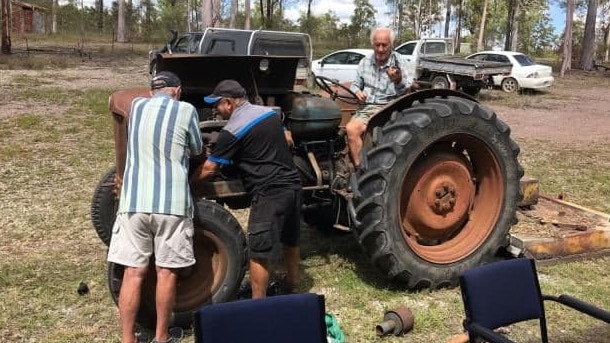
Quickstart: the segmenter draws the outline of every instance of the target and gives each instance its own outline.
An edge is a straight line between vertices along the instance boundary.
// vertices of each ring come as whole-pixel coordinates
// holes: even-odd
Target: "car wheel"
[[[449,83],[446,77],[444,76],[435,76],[432,80],[431,84],[432,84],[431,88],[434,89],[449,89]]]
[[[501,83],[501,88],[503,91],[507,93],[511,93],[515,92],[519,89],[519,85],[516,79],[511,77],[507,78],[505,78]]]

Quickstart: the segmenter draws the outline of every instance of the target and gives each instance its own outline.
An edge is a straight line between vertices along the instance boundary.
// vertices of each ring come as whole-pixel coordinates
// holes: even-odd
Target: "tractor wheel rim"
[[[450,141],[438,142],[428,147],[405,176],[402,183],[399,210],[403,237],[407,245],[420,257],[430,262],[444,264],[461,260],[469,255],[481,245],[493,230],[496,221],[501,211],[504,191],[504,184],[500,166],[493,153],[484,142],[473,136],[464,134],[457,134],[450,137]]]
[[[195,309],[210,301],[213,295],[218,291],[226,277],[229,260],[228,251],[226,247],[218,237],[209,231],[196,230],[193,240],[196,263],[189,272],[187,276],[180,276],[178,282],[176,295],[175,311],[180,312]]]

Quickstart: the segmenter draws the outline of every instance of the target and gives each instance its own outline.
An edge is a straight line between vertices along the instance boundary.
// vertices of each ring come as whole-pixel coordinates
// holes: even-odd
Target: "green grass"
[[[105,88],[65,89],[45,81],[50,77],[71,81],[73,77],[54,70],[46,70],[34,75],[24,75],[3,84],[12,99],[31,106],[25,114],[0,117],[0,267],[0,342],[119,342],[118,314],[107,289],[105,256],[107,250],[97,237],[90,222],[90,203],[93,190],[100,178],[113,163],[112,119],[107,110],[108,95],[114,90]],[[326,295],[327,311],[335,315],[349,342],[444,342],[462,331],[463,310],[458,289],[409,292],[390,282],[374,267],[351,234],[330,234],[303,226],[302,289]],[[528,174],[540,179],[545,193],[569,195],[571,201],[605,211],[610,211],[610,177],[607,172],[610,159],[610,147],[607,143],[573,144],[526,139],[518,141],[522,151],[520,159]],[[594,260],[539,267],[542,289],[549,294],[568,293],[610,309],[610,300],[607,290],[610,258],[599,258]],[[549,305],[548,310],[552,342],[605,342],[610,333],[607,327],[574,312]],[[415,314],[415,328],[404,337],[376,337],[374,327],[382,321],[384,312],[402,305],[408,306]],[[482,100],[488,106],[501,105],[524,109],[544,105],[539,101],[563,101],[568,107],[573,99],[561,99],[551,93],[535,98],[528,95],[499,96]],[[511,329],[510,336],[521,342],[534,342],[535,328],[532,322]],[[584,82],[578,74],[573,78],[558,81],[562,87],[574,86]],[[90,293],[81,297],[76,290],[81,281],[88,282]],[[242,224],[245,218],[244,211],[235,211]],[[600,86],[605,86],[604,80],[598,80]],[[142,59],[135,62],[145,65]]]

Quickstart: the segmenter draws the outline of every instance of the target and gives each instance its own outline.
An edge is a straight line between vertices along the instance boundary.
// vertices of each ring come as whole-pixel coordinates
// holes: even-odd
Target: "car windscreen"
[[[528,66],[537,64],[528,56],[523,54],[519,54],[513,56],[518,63],[522,66]]]

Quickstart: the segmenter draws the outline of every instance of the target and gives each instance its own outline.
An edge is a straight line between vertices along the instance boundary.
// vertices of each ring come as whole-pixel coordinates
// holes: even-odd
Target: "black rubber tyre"
[[[434,89],[449,89],[449,82],[446,76],[436,76],[432,78],[431,84],[431,88]]]
[[[370,141],[371,147],[362,157],[364,172],[358,176],[358,193],[355,199],[357,218],[361,224],[355,227],[361,245],[371,257],[373,264],[393,280],[406,283],[409,289],[453,287],[457,284],[459,274],[469,268],[494,259],[499,250],[508,245],[508,230],[516,221],[516,205],[521,197],[519,184],[523,171],[517,159],[519,147],[510,137],[510,129],[491,111],[470,100],[454,97],[444,98],[436,97],[414,103],[412,107],[392,114],[390,120],[381,127],[374,128]]]
[[[157,63],[156,59],[152,61],[150,67],[150,73],[152,77],[156,76],[157,72]]]
[[[194,311],[206,304],[225,302],[236,299],[238,289],[246,271],[247,265],[247,252],[245,235],[237,219],[225,208],[213,202],[206,200],[201,200],[196,203],[194,223],[195,229],[194,241],[196,262],[187,275],[181,276],[178,282],[177,297],[170,325],[189,329],[192,323]],[[152,332],[155,328],[156,315],[155,304],[155,286],[156,280],[154,268],[152,263],[143,286],[142,297],[136,323]],[[117,304],[124,270],[123,266],[109,262],[108,267],[108,285],[113,299]]]
[[[113,166],[102,178],[96,187],[93,196],[91,204],[91,218],[93,226],[97,234],[104,244],[108,246],[110,242],[113,224],[115,220],[119,202],[114,193],[116,167]]]

